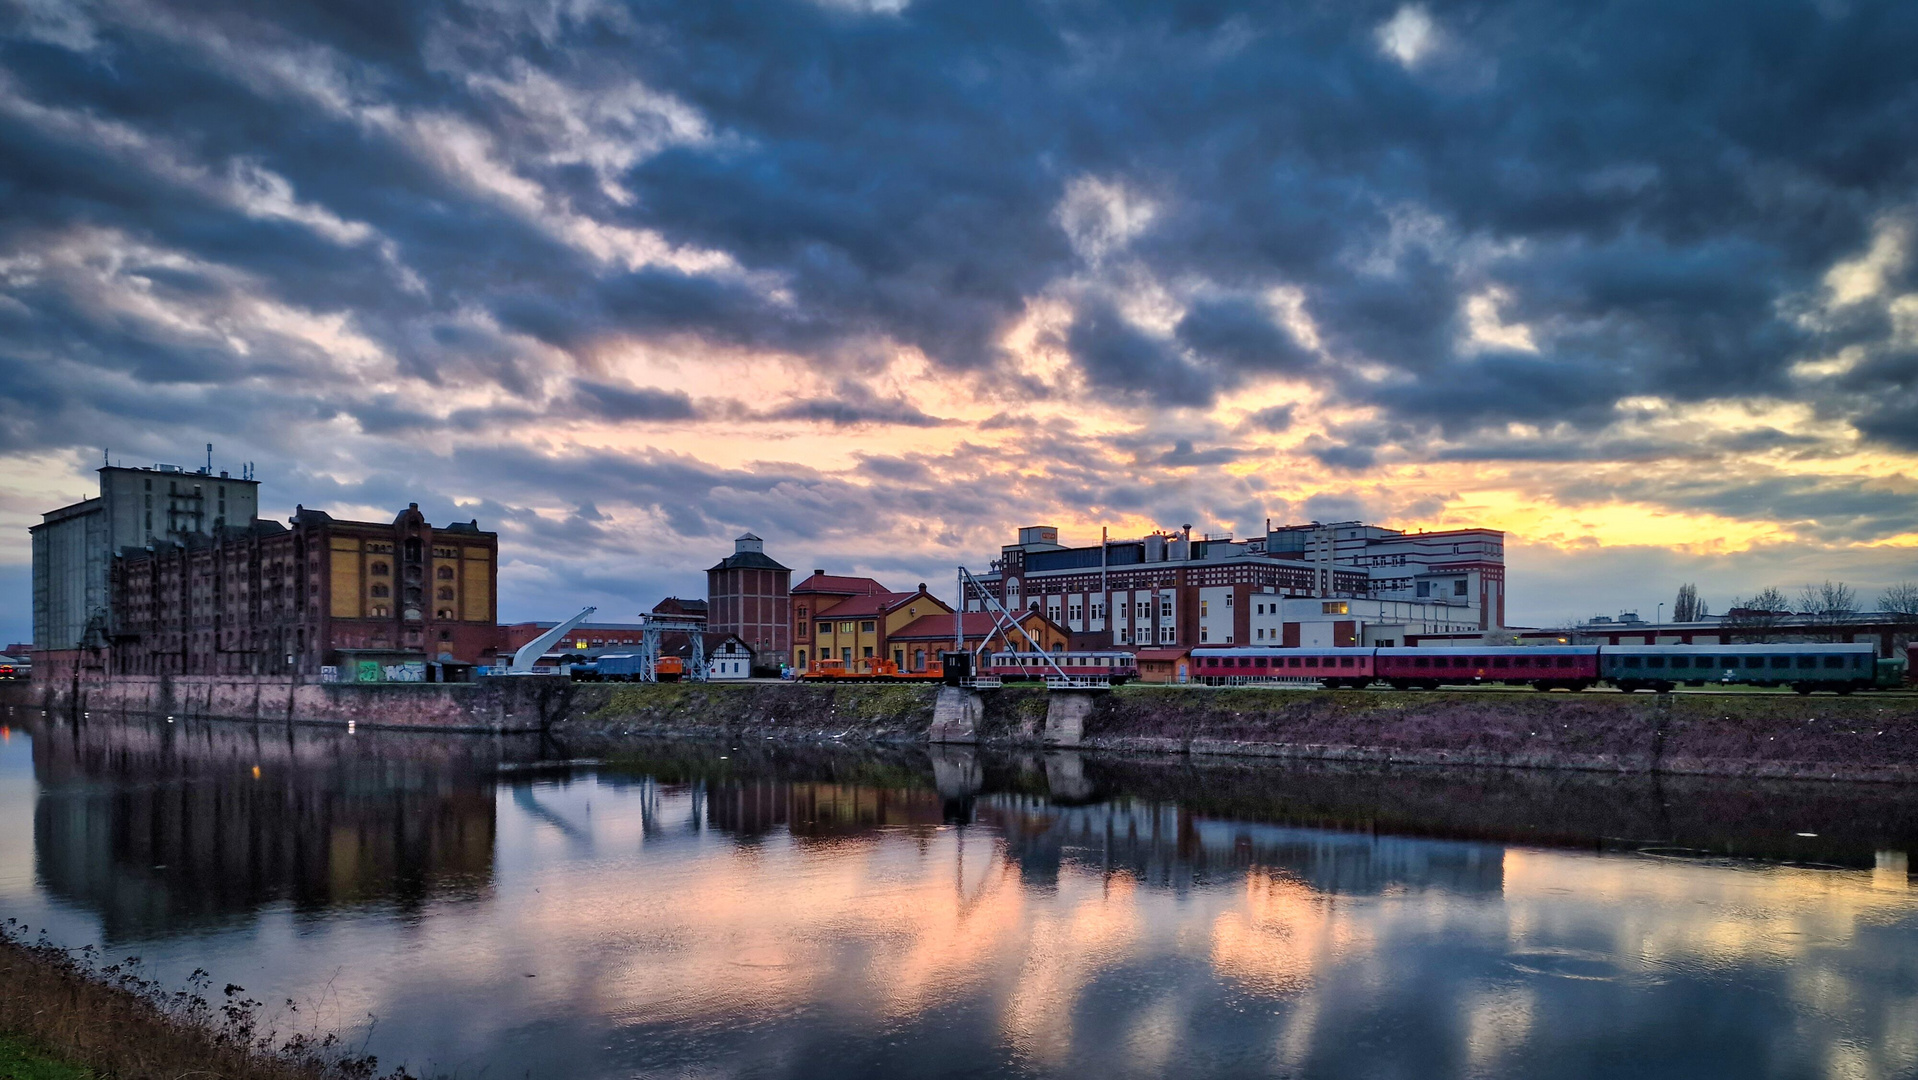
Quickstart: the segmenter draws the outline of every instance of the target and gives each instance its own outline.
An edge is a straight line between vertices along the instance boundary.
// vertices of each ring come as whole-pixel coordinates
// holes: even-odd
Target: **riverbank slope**
[[[1133,752],[1272,757],[1405,764],[1460,764],[1745,776],[1918,782],[1918,695],[1800,696],[1785,693],[1569,694],[1488,689],[1431,693],[1136,686],[1079,697],[1069,731],[1047,717],[1059,698],[1037,688],[1009,687],[968,697],[972,721],[958,734],[932,722],[941,687],[926,685],[750,683],[676,684],[582,684],[539,678],[442,685],[285,684],[258,679],[137,679],[0,693],[0,705],[85,713],[97,711],[446,731],[917,743],[946,740],[1008,746],[1068,745]]]

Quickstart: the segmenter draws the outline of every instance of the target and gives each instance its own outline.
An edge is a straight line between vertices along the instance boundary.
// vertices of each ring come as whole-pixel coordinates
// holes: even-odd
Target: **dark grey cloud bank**
[[[1918,355],[1886,299],[1914,289],[1910,259],[1887,259],[1872,297],[1834,305],[1823,276],[1911,218],[1918,185],[1918,6],[1904,3],[1113,3],[914,0],[896,13],[801,0],[572,4],[415,3],[0,4],[0,455],[75,452],[108,443],[155,458],[215,436],[309,502],[324,502],[333,476],[365,473],[365,498],[403,503],[424,485],[472,493],[531,549],[617,550],[623,535],[583,514],[564,538],[522,507],[557,491],[579,506],[629,506],[706,540],[750,524],[829,550],[843,521],[866,511],[904,531],[901,548],[972,539],[954,523],[1065,504],[1177,514],[1194,481],[1151,472],[1242,461],[1229,432],[1186,431],[1180,412],[1267,377],[1299,379],[1378,418],[1317,436],[1304,449],[1329,468],[1361,473],[1382,460],[1568,461],[1610,445],[1610,461],[1646,454],[1605,434],[1627,397],[1799,399],[1877,448],[1918,451]],[[1051,481],[969,510],[924,460],[874,454],[875,489],[775,465],[751,475],[647,458],[481,460],[436,438],[544,418],[618,421],[642,429],[813,421],[837,430],[944,427],[949,419],[864,384],[876,341],[922,349],[938,379],[1000,368],[1005,330],[1041,295],[1068,297],[1074,314],[1057,342],[1108,400],[1138,410],[1156,450],[1045,440]],[[628,386],[594,359],[608,340],[780,352],[816,366],[816,387],[793,403],[714,412],[683,392]],[[1803,480],[1712,492],[1649,484],[1644,497],[1727,512],[1904,526],[1904,516],[1859,509],[1875,488]],[[351,312],[346,331],[431,388],[497,387],[502,404],[451,411],[375,387],[339,344],[285,314]],[[1083,177],[1121,186],[1153,211],[1144,226],[1096,246],[1061,225],[1061,201]],[[1123,301],[1140,278],[1189,284],[1186,310],[1168,334],[1128,320]],[[1284,508],[1272,492],[1215,471],[1204,474],[1207,504],[1253,515]],[[1470,339],[1469,300],[1491,294],[1502,323],[1529,327],[1535,349]],[[1264,298],[1290,288],[1321,339],[1308,347]],[[1857,349],[1849,369],[1807,382],[1792,365]],[[502,471],[544,464],[545,488],[500,492]],[[1244,431],[1285,431],[1298,414],[1280,406],[1250,417]],[[1496,433],[1514,420],[1552,433],[1522,440]]]

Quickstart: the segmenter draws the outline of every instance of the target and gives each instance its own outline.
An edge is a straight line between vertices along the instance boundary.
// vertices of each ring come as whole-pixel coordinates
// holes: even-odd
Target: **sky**
[[[1510,623],[1536,626],[1666,602],[1688,580],[1717,611],[1765,586],[1843,579],[1865,599],[1918,573],[1918,154],[1918,5],[1891,2],[1121,3],[1098,0],[806,0],[169,3],[0,0],[0,639],[28,636],[29,524],[95,489],[100,461],[255,463],[267,516],[306,506],[383,521],[415,501],[434,523],[473,519],[502,535],[501,618],[561,618],[587,603],[625,620],[667,594],[703,596],[703,571],[751,529],[783,563],[950,591],[955,564],[982,570],[1021,524],[1055,524],[1071,544],[1177,526],[1247,537],[1275,522],[1362,519],[1408,529],[1482,526],[1506,530]]]

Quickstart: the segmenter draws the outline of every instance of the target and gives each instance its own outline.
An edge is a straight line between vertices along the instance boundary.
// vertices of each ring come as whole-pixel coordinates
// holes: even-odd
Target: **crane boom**
[[[564,638],[575,627],[597,611],[596,607],[588,606],[576,615],[552,628],[516,651],[508,670],[509,674],[531,673],[535,661],[553,645]]]

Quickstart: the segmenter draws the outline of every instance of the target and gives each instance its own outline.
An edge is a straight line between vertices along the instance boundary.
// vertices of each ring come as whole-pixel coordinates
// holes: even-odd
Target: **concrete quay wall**
[[[282,680],[210,677],[144,677],[93,683],[0,687],[0,704],[48,708],[386,728],[619,737],[627,735],[1027,747],[1067,746],[1138,753],[1308,759],[1383,764],[1520,766],[1626,772],[1918,782],[1918,695],[1677,694],[1315,691],[1133,687],[1107,693],[1051,693],[1024,686],[977,692],[927,685],[750,683],[738,684],[576,684],[556,679],[487,680],[472,685],[295,684]]]

